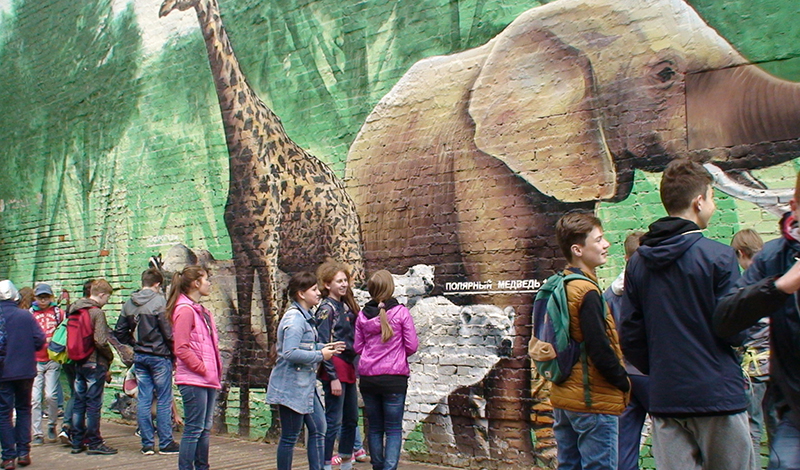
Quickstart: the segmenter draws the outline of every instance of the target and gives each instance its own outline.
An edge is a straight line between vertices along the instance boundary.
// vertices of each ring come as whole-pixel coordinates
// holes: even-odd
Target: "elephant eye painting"
[[[285,295],[290,278],[332,260],[348,267],[353,301],[361,310],[370,299],[366,279],[384,269],[393,274],[394,299],[409,308],[420,348],[410,357],[402,430],[402,458],[465,468],[553,468],[557,465],[549,382],[538,373],[528,356],[534,297],[546,279],[566,266],[556,236],[557,221],[572,210],[594,214],[602,220],[609,262],[597,269],[600,288],[607,289],[625,268],[624,239],[665,215],[658,190],[663,170],[677,158],[700,162],[712,177],[717,210],[703,235],[728,245],[739,230],[752,228],[766,240],[780,236],[800,165],[800,20],[794,0],[711,1],[691,0],[317,0],[310,2],[251,0],[0,0],[0,163],[8,176],[0,187],[0,277],[22,287],[44,282],[79,299],[86,280],[104,278],[120,290],[103,310],[114,323],[125,301],[139,286],[139,274],[151,263],[169,279],[187,266],[200,265],[209,272],[210,293],[200,302],[215,315],[222,373],[214,430],[252,437],[276,436],[279,419],[264,397],[278,357],[281,319],[293,304]]]

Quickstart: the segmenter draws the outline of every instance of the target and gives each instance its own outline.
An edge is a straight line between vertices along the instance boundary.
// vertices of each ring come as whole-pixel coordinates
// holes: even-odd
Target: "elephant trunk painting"
[[[739,188],[737,195],[764,189],[747,171],[784,162],[800,155],[800,85],[778,80],[752,65],[682,1],[560,0],[524,12],[502,32],[483,46],[448,56],[430,57],[415,64],[373,110],[349,150],[346,181],[361,217],[366,270],[388,267],[397,273],[417,264],[436,265],[439,283],[488,285],[497,280],[542,279],[563,266],[554,235],[555,220],[571,209],[594,210],[600,201],[621,201],[630,195],[635,170],[661,171],[672,158],[688,157],[710,165],[721,188]],[[474,427],[455,417],[475,393],[487,399],[489,456],[501,463],[534,464],[530,455],[547,450],[535,446],[530,436],[547,437],[548,418],[539,416],[532,427],[531,412],[547,401],[546,390],[532,394],[531,379],[538,380],[527,359],[525,346],[530,336],[530,292],[496,295],[460,293],[454,300],[463,303],[488,303],[516,309],[513,357],[500,361],[481,384],[454,392],[448,400],[458,448],[476,448]]]
[[[687,79],[687,90],[688,144],[690,149],[703,149],[722,148],[764,142],[782,141],[796,138],[800,127],[800,84],[779,80],[753,65],[742,66],[694,74]],[[720,165],[726,168],[746,168],[754,165],[743,158],[732,158]]]

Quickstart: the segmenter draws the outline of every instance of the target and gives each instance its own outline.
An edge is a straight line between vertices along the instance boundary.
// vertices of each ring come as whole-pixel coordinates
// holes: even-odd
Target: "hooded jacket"
[[[781,416],[788,408],[793,412],[789,415],[795,426],[800,428],[800,346],[800,312],[798,308],[798,294],[786,294],[776,288],[774,282],[794,265],[800,253],[800,230],[791,214],[785,214],[781,221],[781,237],[766,243],[734,288],[720,302],[714,314],[714,330],[721,335],[735,334],[755,324],[764,316],[770,316],[771,336],[770,379],[776,391],[776,406]]]
[[[133,347],[135,353],[152,355],[171,358],[173,354],[173,338],[172,327],[165,313],[166,301],[160,293],[148,288],[144,288],[132,294],[131,298],[124,304],[113,334],[119,342]]]
[[[68,316],[81,309],[89,309],[90,318],[94,329],[94,335],[95,349],[84,363],[96,363],[108,367],[114,359],[113,351],[109,342],[112,334],[104,312],[97,304],[94,300],[85,297],[78,300],[69,307]]]
[[[641,246],[629,261],[626,270],[622,314],[621,342],[626,359],[644,373],[650,375],[650,413],[661,416],[684,417],[733,414],[746,410],[747,402],[741,369],[730,340],[719,337],[712,331],[712,317],[719,299],[729,291],[740,277],[734,249],[704,237],[696,223],[676,217],[665,217],[653,223],[641,240]]]
[[[45,344],[45,335],[29,311],[18,308],[16,300],[6,299],[0,301],[0,315],[4,316],[5,322],[7,343],[6,348],[6,356],[4,365],[0,371],[0,382],[28,379],[33,379],[37,373],[35,356],[36,352],[42,349]]]
[[[356,321],[354,345],[355,352],[361,355],[358,371],[360,376],[397,375],[406,377],[410,375],[408,357],[416,352],[418,347],[418,340],[413,320],[408,310],[404,305],[397,303],[396,299],[392,298],[385,302],[387,319],[395,334],[385,343],[381,341],[381,329],[378,304],[374,301],[368,302],[357,317]]]

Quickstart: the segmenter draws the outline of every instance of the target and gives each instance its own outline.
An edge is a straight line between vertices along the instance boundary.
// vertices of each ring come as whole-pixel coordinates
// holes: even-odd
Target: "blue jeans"
[[[33,383],[33,379],[16,380],[0,382],[0,445],[2,445],[2,460],[8,460],[30,454],[31,430],[31,395]],[[16,409],[16,421],[12,424],[12,415]]]
[[[76,365],[73,363],[67,363],[62,365],[62,371],[64,372],[69,388],[69,397],[64,408],[63,427],[70,429],[72,426],[72,417],[75,400],[74,386],[76,374]]]
[[[358,422],[358,398],[357,387],[355,383],[341,383],[342,389],[341,395],[335,397],[331,392],[330,381],[322,381],[325,397],[326,431],[324,449],[324,461],[327,463],[331,461],[335,442],[338,436],[339,440],[338,454],[345,459],[353,454],[356,430]]]
[[[554,408],[554,415],[555,419],[554,432],[557,444],[558,470],[616,470],[618,462],[618,443],[619,421],[617,416],[605,414],[575,412]]]
[[[369,427],[367,439],[373,470],[395,470],[398,466],[402,443],[402,427],[406,393],[366,393],[362,391],[362,396]]]
[[[293,451],[304,423],[308,430],[307,455],[310,470],[321,470],[323,466],[323,455],[325,434],[326,430],[325,412],[319,398],[315,392],[313,414],[302,414],[282,405],[278,406],[281,425],[281,435],[277,451],[277,470],[291,470],[292,464]]]
[[[135,353],[134,358],[134,367],[137,379],[138,393],[137,418],[143,447],[154,447],[154,429],[151,411],[154,393],[157,398],[157,414],[156,418],[159,446],[163,448],[173,443],[171,407],[172,403],[172,361],[166,357]]]
[[[639,470],[639,461],[641,436],[649,405],[649,376],[630,375],[631,387],[631,398],[630,402],[619,419],[619,439],[618,443],[619,461],[619,470]]]
[[[184,410],[184,431],[180,445],[178,468],[182,470],[209,470],[210,431],[213,423],[213,418],[218,390],[213,388],[185,385],[178,385],[183,400]]]
[[[88,363],[76,366],[75,391],[75,401],[73,406],[71,439],[73,448],[77,448],[85,444],[92,448],[100,446],[103,442],[99,432],[103,394],[107,370],[107,366],[93,363]]]
[[[800,430],[790,420],[791,412],[787,412],[781,417],[772,440],[770,443],[770,455],[767,470],[795,470],[800,469]]]

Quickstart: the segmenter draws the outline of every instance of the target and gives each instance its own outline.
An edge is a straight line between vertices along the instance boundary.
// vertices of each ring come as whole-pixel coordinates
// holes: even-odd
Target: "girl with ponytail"
[[[359,363],[360,386],[369,425],[368,441],[373,469],[392,470],[397,469],[402,443],[402,427],[406,393],[409,374],[408,357],[417,351],[418,341],[413,320],[407,308],[393,297],[394,283],[391,274],[384,269],[373,274],[367,284],[371,299],[357,317],[356,322],[354,346],[355,352],[361,355]]]
[[[173,276],[170,293],[167,302],[166,311],[173,324],[174,350],[176,361],[175,381],[183,398],[185,427],[180,445],[178,466],[179,470],[209,469],[209,455],[210,433],[217,395],[221,385],[221,360],[218,347],[218,334],[213,315],[199,303],[201,297],[209,295],[211,290],[208,271],[200,266],[188,266]]]

